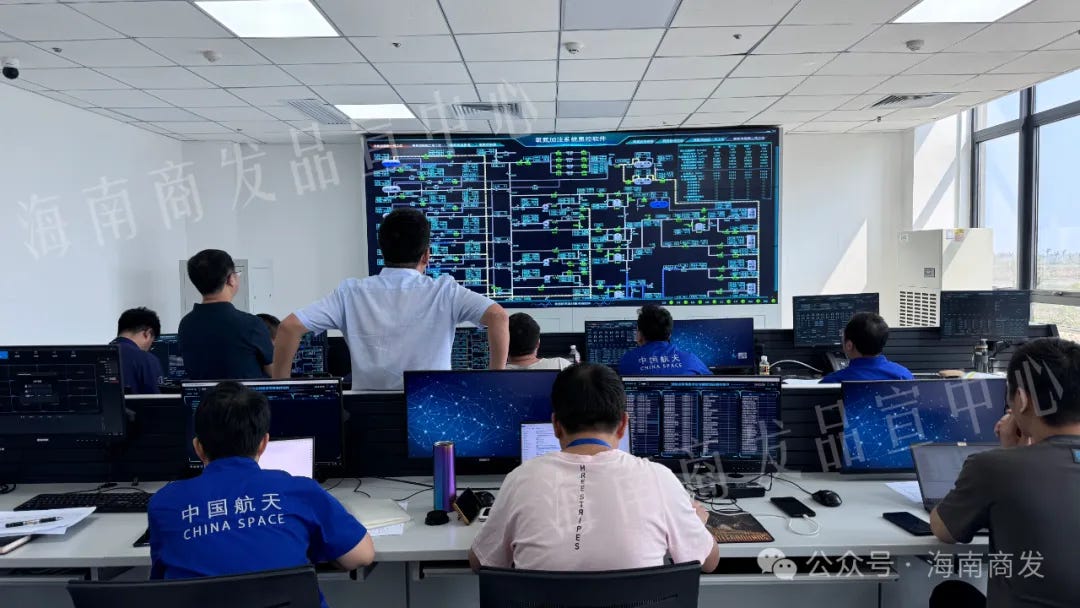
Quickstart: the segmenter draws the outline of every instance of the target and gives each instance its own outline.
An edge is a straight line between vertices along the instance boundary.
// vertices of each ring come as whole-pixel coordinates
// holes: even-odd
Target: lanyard
[[[600,445],[606,447],[610,449],[612,446],[606,442],[602,440],[594,438],[582,438],[573,441],[567,445],[568,448],[583,445]]]

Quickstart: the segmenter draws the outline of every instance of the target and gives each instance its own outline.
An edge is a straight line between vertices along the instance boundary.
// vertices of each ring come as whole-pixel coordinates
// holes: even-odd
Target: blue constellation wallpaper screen
[[[551,417],[551,391],[557,371],[457,371],[453,372],[405,372],[405,393],[407,409],[408,454],[410,458],[431,458],[433,444],[438,441],[454,441],[455,456],[466,458],[520,458],[520,425],[524,422],[548,421]]]
[[[381,219],[397,206],[422,209],[432,222],[431,275],[449,274],[468,287],[505,305],[519,307],[633,305],[645,302],[669,304],[776,304],[778,295],[779,135],[777,128],[752,127],[705,131],[654,131],[520,136],[389,137],[368,139],[369,171],[366,181],[369,271],[377,274],[383,264],[376,240]]]

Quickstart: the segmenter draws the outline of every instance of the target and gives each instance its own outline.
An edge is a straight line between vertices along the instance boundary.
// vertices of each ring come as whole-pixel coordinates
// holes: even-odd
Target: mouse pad
[[[739,543],[771,542],[775,539],[761,524],[758,520],[748,513],[725,514],[710,512],[706,526],[719,544]]]

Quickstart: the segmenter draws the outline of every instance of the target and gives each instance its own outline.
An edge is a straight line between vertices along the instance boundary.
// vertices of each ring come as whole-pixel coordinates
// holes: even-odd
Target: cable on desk
[[[323,489],[329,491],[335,489],[342,484],[344,480],[343,478],[339,478],[336,483],[331,486],[328,487],[324,486]]]
[[[137,494],[152,494],[141,488],[129,486],[119,486],[114,483],[106,483],[92,489],[72,491],[63,494],[95,494],[119,492]]]
[[[803,487],[797,483],[793,481],[779,476],[775,474],[769,474],[770,478],[787,483],[794,486],[800,490],[808,495],[814,494]]]
[[[820,533],[821,527],[820,523],[804,515],[799,518],[790,518],[784,515],[751,513],[752,517],[759,518],[766,517],[779,518],[787,520],[787,529],[794,534],[801,536],[812,537],[816,536]],[[793,524],[797,519],[805,521],[812,525],[811,532],[804,532],[794,529]]]
[[[773,367],[789,363],[798,365],[810,370],[821,375],[826,375],[822,371],[812,366],[797,360],[789,359],[785,359],[770,364],[770,367]]]
[[[432,490],[432,488],[426,488],[417,491],[403,498],[399,498],[393,499],[395,502],[399,502],[408,500],[415,496]]]
[[[371,495],[366,492],[367,491],[360,490],[362,483],[362,479],[357,477],[356,481],[357,481],[356,485],[353,490],[353,493],[359,493],[371,499]]]
[[[389,481],[406,484],[423,487],[427,489],[432,489],[434,485],[425,483],[417,482],[398,478],[377,476],[375,478],[380,480]]]
[[[0,495],[5,494],[11,493],[17,488],[17,484],[0,483]]]

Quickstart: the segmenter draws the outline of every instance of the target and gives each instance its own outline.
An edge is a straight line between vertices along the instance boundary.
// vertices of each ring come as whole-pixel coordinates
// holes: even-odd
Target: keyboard
[[[91,492],[87,493],[45,494],[38,495],[15,507],[14,511],[29,511],[86,507],[96,507],[96,513],[145,513],[148,509],[148,503],[153,494],[142,492]]]

